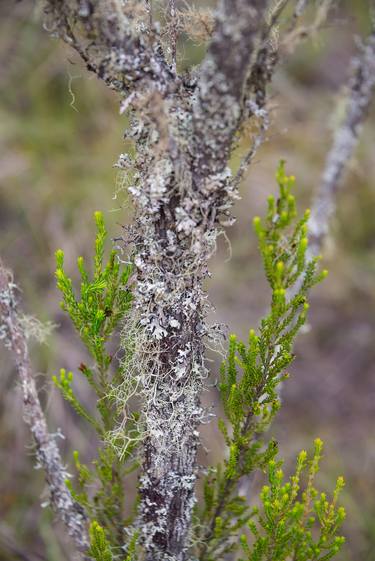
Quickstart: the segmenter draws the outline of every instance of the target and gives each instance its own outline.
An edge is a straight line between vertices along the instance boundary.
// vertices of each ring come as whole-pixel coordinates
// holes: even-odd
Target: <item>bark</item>
[[[50,504],[64,524],[79,551],[84,552],[89,544],[86,522],[86,518],[80,507],[73,499],[65,483],[68,475],[62,463],[61,457],[54,437],[48,432],[47,423],[40,403],[30,362],[26,337],[18,318],[17,306],[15,294],[15,286],[10,272],[4,269],[0,260],[0,337],[13,354],[21,385],[24,409],[24,420],[29,425],[34,441],[38,466],[43,467],[50,496]]]
[[[219,226],[229,219],[230,208],[236,195],[227,165],[228,154],[241,117],[244,84],[248,71],[256,34],[262,14],[259,2],[250,3],[239,0],[235,2],[222,2],[219,8],[215,35],[203,65],[194,97],[182,83],[176,94],[164,96],[162,105],[168,126],[165,140],[167,148],[161,160],[154,156],[156,150],[150,150],[153,126],[149,125],[148,138],[144,146],[138,142],[138,164],[140,183],[132,189],[137,215],[134,236],[136,251],[137,282],[134,302],[140,314],[140,323],[149,335],[145,343],[150,360],[145,363],[140,356],[146,374],[143,381],[146,433],[141,495],[142,530],[146,549],[146,560],[153,561],[170,559],[181,561],[186,560],[193,506],[195,502],[196,454],[198,443],[198,425],[204,415],[198,401],[206,374],[203,337],[210,335],[206,320],[208,304],[203,285],[208,273],[208,260],[214,249]]]

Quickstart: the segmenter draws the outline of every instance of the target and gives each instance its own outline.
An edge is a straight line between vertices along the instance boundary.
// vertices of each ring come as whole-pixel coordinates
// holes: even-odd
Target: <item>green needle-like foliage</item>
[[[81,277],[81,281],[79,299],[75,295],[72,280],[68,277],[64,269],[64,254],[62,250],[56,250],[56,260],[57,266],[56,273],[57,285],[63,296],[62,307],[69,315],[81,339],[94,359],[98,368],[98,379],[96,383],[93,374],[89,369],[82,368],[83,373],[91,383],[99,389],[106,391],[105,372],[108,368],[112,358],[105,350],[105,344],[113,333],[119,322],[129,310],[132,297],[127,285],[131,272],[131,266],[121,266],[114,250],[110,254],[108,262],[103,266],[104,246],[107,234],[104,223],[102,213],[96,211],[95,216],[97,231],[95,243],[94,266],[93,278],[90,280],[82,257],[78,257],[77,264]]]
[[[124,481],[126,476],[139,465],[131,456],[137,443],[135,438],[127,449],[127,453],[120,458],[111,445],[106,442],[106,435],[113,431],[118,421],[118,413],[111,395],[122,381],[123,375],[121,364],[114,364],[108,349],[112,338],[118,334],[119,325],[131,308],[132,296],[128,286],[131,272],[131,265],[123,266],[119,261],[115,251],[111,252],[108,261],[104,263],[105,244],[107,235],[102,214],[96,211],[95,216],[97,230],[91,278],[85,266],[83,258],[79,256],[77,263],[81,279],[80,288],[76,295],[72,280],[64,270],[64,254],[61,249],[56,252],[57,269],[56,273],[57,285],[63,296],[62,307],[69,315],[80,337],[90,354],[93,363],[89,366],[81,363],[78,369],[96,395],[96,411],[87,411],[74,392],[74,374],[61,369],[59,377],[53,376],[54,383],[77,413],[95,429],[99,440],[97,459],[93,460],[90,466],[83,464],[80,460],[78,451],[74,452],[74,460],[77,476],[75,485],[70,481],[66,482],[75,500],[83,506],[92,523],[90,533],[92,544],[90,553],[94,559],[104,561],[112,559],[111,548],[123,547],[124,541],[124,528],[131,523],[129,516],[134,509],[129,510],[126,517],[125,508]],[[124,430],[136,431],[137,414],[134,413]]]
[[[240,539],[245,557],[239,561],[284,561],[288,560],[299,561],[326,561],[338,553],[345,540],[342,536],[338,536],[337,533],[345,517],[345,510],[337,505],[338,497],[344,485],[343,477],[338,478],[332,500],[328,500],[325,493],[319,493],[314,486],[314,481],[319,468],[323,444],[321,440],[317,438],[312,459],[308,458],[306,451],[300,453],[297,460],[296,471],[287,482],[284,482],[284,474],[279,462],[270,461],[268,467],[268,485],[264,486],[260,495],[262,508],[254,507],[248,526],[255,540],[250,544],[247,536],[243,534]],[[307,480],[303,488],[301,481],[304,475]]]
[[[111,252],[107,263],[103,264],[105,242],[107,234],[104,223],[102,213],[96,211],[95,216],[97,231],[95,246],[92,280],[90,279],[82,257],[78,258],[77,263],[81,278],[79,297],[75,295],[72,279],[67,275],[64,269],[64,254],[62,250],[57,250],[56,255],[57,268],[56,273],[57,285],[63,296],[61,306],[69,315],[79,335],[89,352],[94,362],[93,368],[82,363],[78,368],[97,394],[97,408],[101,418],[102,426],[97,432],[108,431],[112,429],[113,417],[112,405],[109,396],[113,385],[120,382],[121,375],[119,371],[111,371],[112,356],[107,349],[107,344],[115,333],[119,323],[130,310],[132,298],[131,292],[127,286],[131,272],[131,265],[123,266],[118,261],[115,250]],[[77,411],[97,428],[101,427],[89,417],[78,404],[71,386],[72,376],[71,372],[67,377],[63,371],[59,379],[54,378],[55,383],[60,389],[65,397]]]
[[[234,334],[230,336],[227,358],[222,365],[219,388],[227,423],[219,419],[219,428],[223,435],[228,451],[228,458],[215,469],[210,470],[204,482],[204,508],[197,509],[198,545],[198,556],[201,561],[210,561],[239,548],[239,530],[250,521],[251,514],[247,499],[239,493],[239,482],[244,478],[250,478],[256,469],[269,470],[275,461],[278,445],[272,438],[266,443],[261,439],[280,407],[278,389],[282,381],[288,377],[286,371],[293,359],[293,342],[305,322],[309,306],[307,300],[309,290],[326,276],[328,272],[317,273],[318,258],[307,261],[306,254],[308,243],[307,234],[308,210],[301,218],[297,215],[295,199],[292,190],[295,184],[295,177],[285,175],[284,162],[281,162],[276,175],[279,188],[279,198],[269,197],[267,215],[263,221],[258,216],[254,220],[254,229],[256,233],[267,279],[271,289],[271,300],[270,311],[261,322],[258,333],[251,328],[247,342],[240,341]],[[267,561],[278,559],[270,556]]]
[[[134,532],[127,545],[125,557],[120,554],[113,554],[111,546],[106,536],[104,529],[95,521],[93,521],[90,526],[89,535],[90,533],[90,546],[88,553],[94,561],[113,561],[114,559],[118,559],[122,561],[134,561],[138,558],[137,553],[137,548],[138,532]]]
[[[270,309],[257,330],[251,329],[247,341],[240,341],[236,335],[230,335],[227,357],[221,368],[219,388],[226,420],[219,419],[219,427],[227,448],[226,459],[217,466],[209,469],[203,483],[203,503],[196,507],[192,549],[193,558],[202,561],[213,561],[230,553],[239,556],[240,561],[326,561],[337,553],[344,541],[337,533],[346,513],[336,504],[344,481],[339,477],[331,502],[314,488],[314,480],[319,468],[322,448],[321,440],[316,440],[314,456],[310,459],[304,451],[299,455],[295,474],[286,483],[277,454],[277,442],[265,435],[280,406],[280,383],[289,376],[286,371],[293,359],[293,344],[308,315],[308,291],[326,276],[327,271],[317,272],[318,257],[309,261],[306,257],[308,244],[307,233],[308,211],[298,218],[293,190],[296,178],[286,176],[282,161],[276,175],[279,188],[279,198],[269,197],[266,219],[254,218],[254,225],[266,275],[271,291]],[[99,442],[97,458],[87,465],[81,462],[78,451],[74,452],[76,481],[66,481],[73,497],[84,509],[90,520],[90,557],[96,561],[136,561],[139,557],[136,533],[133,526],[138,502],[125,509],[124,481],[138,465],[133,453],[139,441],[138,413],[128,414],[122,435],[129,443],[120,456],[113,435],[118,435],[118,413],[113,396],[120,392],[127,364],[132,357],[132,345],[122,363],[115,365],[108,350],[112,337],[117,334],[120,322],[130,310],[132,297],[128,286],[132,267],[120,265],[114,250],[104,265],[106,231],[101,213],[95,213],[97,232],[91,278],[81,257],[77,260],[81,279],[80,291],[75,292],[72,281],[64,271],[64,253],[57,250],[57,284],[63,296],[62,307],[69,315],[92,360],[92,365],[81,364],[78,369],[96,395],[96,411],[89,411],[74,394],[74,373],[63,370],[53,381],[77,413],[96,430]],[[268,474],[269,484],[263,487],[260,497],[260,507],[252,508],[240,485],[248,486],[256,469]]]
[[[65,400],[68,401],[73,408],[78,414],[92,425],[99,435],[104,431],[101,425],[84,407],[79,401],[75,395],[73,391],[72,385],[73,381],[73,373],[71,372],[66,373],[65,369],[61,369],[59,377],[53,375],[52,379],[55,384],[61,392]]]
[[[91,546],[88,552],[91,557],[96,561],[113,561],[113,556],[111,550],[110,545],[105,535],[103,528],[95,521],[90,524],[90,532],[89,530]]]

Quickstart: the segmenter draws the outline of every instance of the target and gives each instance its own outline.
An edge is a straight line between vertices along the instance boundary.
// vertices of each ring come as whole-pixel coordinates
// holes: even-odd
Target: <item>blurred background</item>
[[[113,166],[119,153],[126,150],[122,135],[127,122],[118,112],[118,98],[81,66],[76,55],[42,30],[41,15],[31,0],[0,0],[0,255],[16,276],[26,313],[57,325],[45,344],[31,347],[42,399],[53,431],[60,427],[68,439],[60,442],[68,465],[72,449],[79,448],[88,459],[96,447],[91,435],[51,386],[51,376],[62,367],[74,370],[87,356],[59,307],[59,298],[54,281],[54,250],[65,249],[68,272],[74,273],[77,255],[90,256],[94,234],[93,211],[103,210],[111,237],[121,234],[121,226],[131,219],[131,206],[123,191],[115,195],[122,183]],[[313,292],[309,328],[299,339],[290,379],[283,388],[283,407],[272,430],[290,467],[298,450],[311,446],[313,438],[320,436],[326,445],[320,483],[331,488],[338,473],[345,476],[347,484],[343,499],[347,512],[345,531],[348,543],[339,558],[343,561],[375,561],[375,193],[375,102],[338,197],[338,209],[324,256],[324,266],[331,270],[328,279]],[[301,46],[277,72],[272,87],[272,129],[241,187],[242,200],[236,207],[237,224],[228,231],[232,256],[223,237],[211,267],[213,275],[208,286],[219,320],[243,337],[262,318],[269,296],[251,226],[253,216],[263,212],[267,195],[275,190],[274,174],[279,158],[287,159],[287,171],[297,176],[300,209],[308,206],[319,183],[334,126],[339,119],[343,89],[348,73],[348,63],[356,48],[353,34],[365,35],[369,29],[367,1],[342,0],[321,32]],[[34,468],[28,431],[22,421],[22,404],[15,370],[7,352],[2,347],[0,366],[0,561],[63,561],[72,555],[49,511],[39,505],[45,500],[43,474]],[[208,462],[219,456],[221,443],[213,423],[203,434]],[[192,47],[188,41],[182,44],[183,64],[198,60],[203,50]],[[214,389],[204,397],[207,405],[216,401]],[[212,356],[213,381],[217,373],[218,357]],[[84,399],[90,401],[84,386],[77,388]]]

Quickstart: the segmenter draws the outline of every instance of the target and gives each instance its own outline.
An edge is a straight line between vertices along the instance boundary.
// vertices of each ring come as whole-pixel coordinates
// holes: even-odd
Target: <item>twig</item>
[[[308,255],[310,258],[319,255],[325,238],[329,232],[330,222],[336,208],[336,198],[344,173],[357,145],[361,129],[366,117],[375,89],[375,28],[370,35],[366,44],[362,46],[360,54],[352,59],[352,76],[349,83],[349,92],[347,97],[345,117],[342,123],[335,132],[332,148],[328,154],[320,186],[312,207],[311,217],[309,223],[310,242]]]
[[[149,17],[149,27],[151,31],[153,27],[153,15],[152,4],[152,0],[146,0],[146,9],[148,13]]]
[[[13,354],[21,384],[24,408],[24,419],[29,426],[35,443],[38,466],[43,467],[50,494],[50,503],[64,524],[79,551],[84,552],[87,548],[89,543],[86,525],[86,517],[80,506],[73,500],[65,482],[68,476],[62,462],[61,457],[55,439],[48,431],[46,419],[43,412],[38,395],[29,357],[28,346],[25,334],[19,320],[15,293],[16,289],[11,272],[5,269],[0,260],[0,337]]]
[[[273,8],[269,10],[267,14],[261,30],[259,40],[250,72],[246,81],[245,96],[246,115],[248,119],[255,114],[253,110],[260,111],[265,108],[267,100],[267,86],[271,81],[277,64],[279,60],[278,43],[278,22],[290,0],[280,0]]]
[[[169,16],[169,27],[170,47],[171,53],[172,69],[175,75],[177,66],[177,13],[175,0],[169,0],[168,8]]]
[[[297,21],[301,16],[307,7],[309,0],[297,0],[296,4],[291,20],[290,29],[293,29],[295,26]]]
[[[295,10],[291,19],[291,23],[285,36],[282,42],[281,49],[284,55],[292,53],[298,44],[307,39],[316,35],[317,31],[322,28],[326,21],[329,13],[333,5],[335,0],[320,0],[320,4],[317,9],[313,22],[309,24],[305,24],[297,25],[309,4],[308,0],[302,0],[297,3]]]
[[[268,113],[265,109],[258,109],[255,103],[249,101],[250,105],[251,103],[250,110],[252,114],[260,119],[260,123],[259,130],[253,139],[250,147],[248,151],[245,155],[241,162],[237,172],[233,180],[234,187],[238,187],[244,175],[249,167],[255,156],[259,148],[265,140],[265,136],[269,126],[269,122]]]

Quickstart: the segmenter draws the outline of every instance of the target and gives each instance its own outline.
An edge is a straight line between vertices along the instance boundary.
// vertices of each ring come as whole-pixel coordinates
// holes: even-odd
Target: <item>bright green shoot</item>
[[[230,335],[227,357],[222,364],[219,389],[223,407],[227,421],[219,419],[219,428],[223,435],[227,449],[227,459],[208,474],[204,483],[204,507],[197,511],[197,527],[206,529],[196,536],[200,561],[213,561],[219,556],[239,550],[239,530],[249,522],[251,515],[247,498],[239,490],[241,485],[248,489],[255,470],[269,471],[276,464],[277,444],[272,438],[265,442],[264,435],[280,407],[279,389],[281,382],[288,377],[287,370],[293,360],[293,344],[298,333],[306,321],[309,306],[307,298],[310,289],[326,277],[327,271],[317,272],[318,258],[307,260],[309,210],[299,217],[297,213],[294,194],[295,177],[285,175],[285,164],[281,162],[276,174],[279,191],[278,199],[272,196],[268,198],[268,210],[264,219],[256,217],[253,222],[267,279],[271,289],[270,310],[261,322],[258,330],[250,329],[247,341],[240,341],[236,335]],[[306,558],[300,553],[291,559],[301,561]],[[271,556],[263,558],[268,561],[280,558]],[[259,560],[255,557],[248,557],[252,561]]]
[[[91,425],[97,434],[99,442],[97,458],[88,465],[81,462],[79,452],[75,451],[73,455],[77,475],[75,485],[70,480],[66,482],[74,499],[83,507],[91,522],[90,531],[91,546],[90,555],[94,560],[109,561],[113,559],[112,550],[121,547],[124,542],[124,530],[131,522],[135,507],[126,508],[123,484],[126,476],[139,465],[132,455],[135,445],[129,447],[126,455],[120,459],[111,445],[106,442],[106,437],[117,426],[119,413],[113,400],[111,394],[122,381],[124,375],[121,361],[113,361],[109,348],[114,346],[112,339],[118,335],[121,324],[131,308],[132,296],[129,285],[132,266],[121,264],[115,250],[111,251],[108,261],[104,262],[105,246],[107,235],[102,213],[96,211],[95,218],[97,230],[91,276],[82,257],[78,257],[77,264],[81,279],[79,290],[74,291],[73,282],[64,269],[64,254],[61,249],[56,252],[57,267],[56,272],[57,285],[63,296],[62,309],[67,312],[82,341],[86,347],[93,362],[91,366],[81,363],[78,368],[96,395],[96,412],[88,411],[75,394],[73,373],[60,369],[60,375],[52,377],[55,384],[76,412],[80,416]],[[128,424],[132,432],[136,431],[134,424],[138,416],[134,412]]]
[[[261,507],[254,507],[248,526],[253,536],[252,544],[244,533],[240,539],[245,557],[239,561],[270,561],[327,561],[339,552],[345,540],[342,536],[336,535],[345,518],[345,509],[337,505],[339,495],[344,486],[344,478],[338,477],[331,502],[324,493],[319,493],[314,484],[319,468],[323,445],[321,439],[316,439],[314,451],[311,459],[304,450],[298,456],[295,473],[285,482],[281,462],[271,461],[268,467],[268,485],[264,486],[260,495]]]

